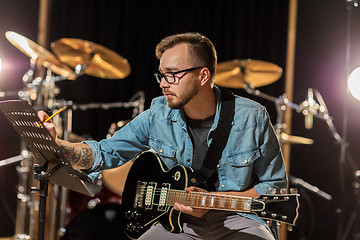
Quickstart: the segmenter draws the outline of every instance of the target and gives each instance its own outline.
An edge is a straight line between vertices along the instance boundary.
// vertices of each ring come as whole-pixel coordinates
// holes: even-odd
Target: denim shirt
[[[235,113],[230,134],[218,165],[219,186],[218,191],[239,191],[254,187],[258,194],[268,194],[270,188],[286,188],[287,182],[285,168],[279,144],[265,107],[249,99],[241,97],[235,97]],[[94,153],[95,159],[94,164],[89,174],[90,178],[95,179],[102,170],[117,167],[132,159],[140,152],[151,149],[158,153],[167,167],[170,168],[178,164],[188,167],[192,167],[193,146],[187,129],[183,110],[175,109],[170,109],[167,105],[165,96],[153,99],[150,109],[146,110],[118,131],[109,139],[99,141],[85,141],[91,148]],[[217,128],[221,106],[220,95],[220,90],[214,86],[217,102],[217,107],[213,125],[209,132],[207,141],[209,146],[214,136],[213,132]],[[240,214],[248,217],[264,223],[265,222],[252,214]]]

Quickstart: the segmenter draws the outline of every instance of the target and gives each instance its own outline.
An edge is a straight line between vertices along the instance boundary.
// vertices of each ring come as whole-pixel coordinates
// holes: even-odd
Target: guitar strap
[[[198,170],[191,173],[189,177],[190,181],[190,185],[199,186],[206,186],[206,182],[214,173],[218,162],[221,157],[223,150],[226,146],[235,112],[235,97],[232,92],[228,90],[220,88],[221,92],[221,107],[219,120],[218,125],[214,132],[214,136],[206,154],[202,167]]]

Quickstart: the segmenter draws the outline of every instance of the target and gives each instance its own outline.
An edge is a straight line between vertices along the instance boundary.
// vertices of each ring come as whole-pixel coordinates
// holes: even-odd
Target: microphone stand
[[[295,110],[304,114],[308,112],[307,108],[297,104],[288,101],[285,94],[282,95],[278,98],[271,96],[260,91],[252,87],[247,83],[245,86],[245,91],[252,95],[261,97],[265,99],[273,102],[276,104],[277,118],[277,122],[275,126],[276,133],[279,137],[280,144],[281,142],[281,134],[283,133],[283,129],[286,127],[284,123],[284,113],[287,106]],[[299,178],[290,175],[289,179],[292,184],[296,186],[301,186],[306,189],[327,200],[331,200],[332,196],[321,190],[315,186],[312,185]],[[313,113],[313,116],[328,122],[329,126],[333,126],[332,122],[332,117],[330,117],[327,111],[325,104],[322,105],[326,111],[320,113],[316,112]],[[316,90],[317,98],[321,97],[319,93]],[[333,136],[337,136],[339,134],[334,133]],[[332,130],[336,131],[334,127],[332,128]]]

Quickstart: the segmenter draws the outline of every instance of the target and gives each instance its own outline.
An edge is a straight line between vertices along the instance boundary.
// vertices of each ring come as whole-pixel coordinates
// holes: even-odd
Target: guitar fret
[[[215,197],[213,194],[211,197],[210,203],[210,207],[214,207],[215,201]]]
[[[219,208],[225,209],[225,205],[226,197],[221,197],[220,199]]]
[[[203,196],[201,202],[201,206],[205,206],[206,202],[206,196]]]
[[[190,207],[191,206],[195,206],[195,198],[196,198],[195,194],[191,194],[194,196],[190,196],[190,193],[189,195],[191,199]]]
[[[230,208],[232,209],[236,209],[237,202],[236,199],[231,197],[231,204]]]

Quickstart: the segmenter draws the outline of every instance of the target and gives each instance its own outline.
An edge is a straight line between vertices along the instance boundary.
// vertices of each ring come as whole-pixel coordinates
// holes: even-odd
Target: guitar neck
[[[244,197],[227,195],[223,194],[218,194],[199,192],[187,192],[180,190],[169,190],[166,201],[168,206],[173,206],[176,202],[195,208],[209,209],[216,210],[234,211],[245,212],[251,212],[251,206],[253,198],[248,197]]]

